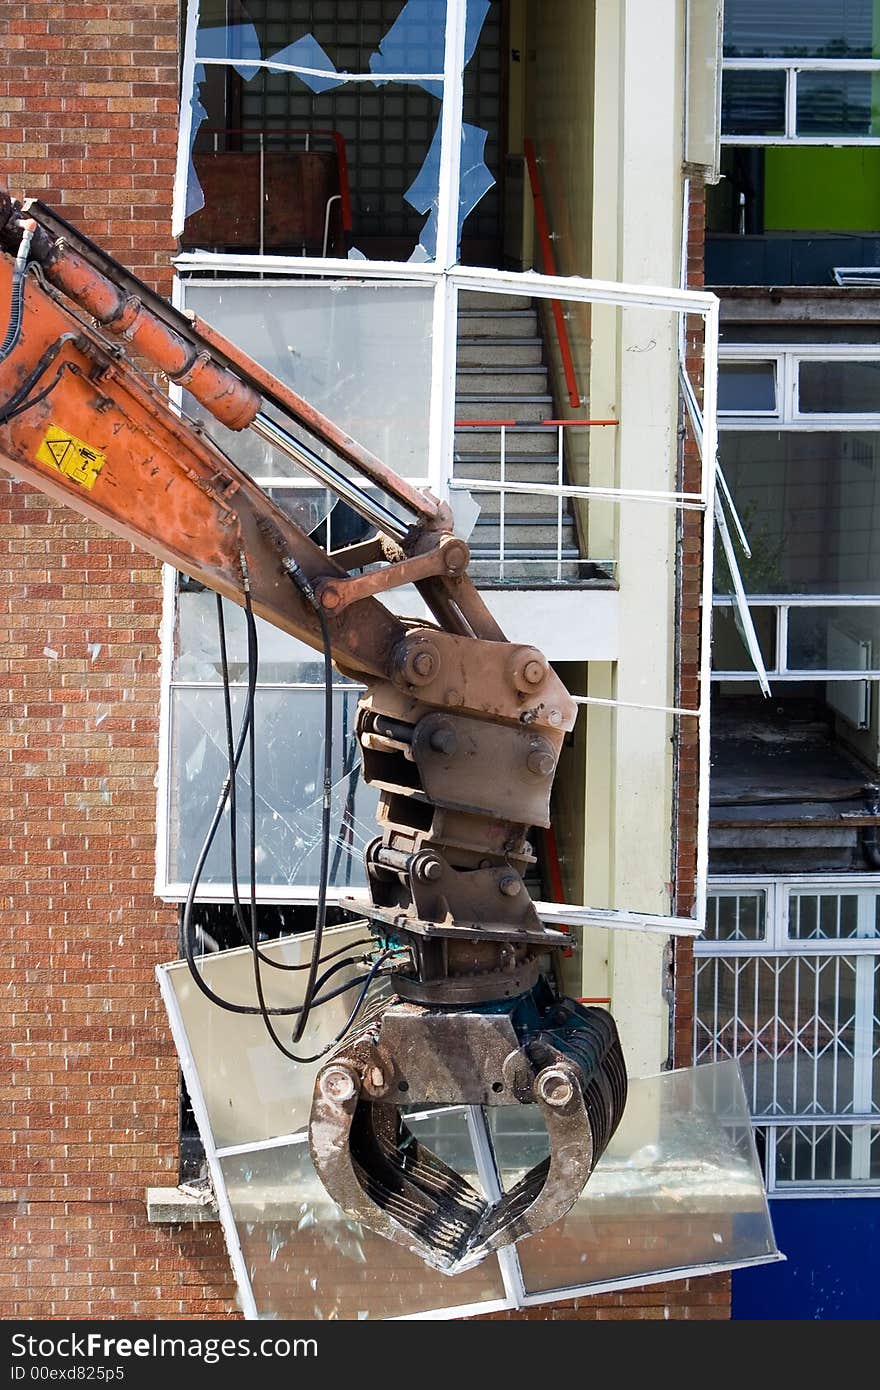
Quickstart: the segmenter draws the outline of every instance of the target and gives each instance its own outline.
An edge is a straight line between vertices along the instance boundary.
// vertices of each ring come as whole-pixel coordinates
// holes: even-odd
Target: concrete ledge
[[[216,1223],[219,1219],[217,1207],[212,1194],[206,1190],[203,1196],[184,1191],[176,1187],[148,1187],[146,1191],[146,1205],[148,1222],[154,1224],[183,1224],[209,1222]]]

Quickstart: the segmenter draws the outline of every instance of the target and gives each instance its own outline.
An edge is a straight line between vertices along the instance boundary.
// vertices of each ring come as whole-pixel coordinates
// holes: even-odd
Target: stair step
[[[538,336],[538,318],[537,311],[533,309],[512,309],[493,312],[476,310],[459,312],[459,331],[463,337],[489,337],[506,339],[512,336],[523,336],[534,337]]]
[[[543,349],[540,339],[509,340],[490,338],[458,339],[457,360],[458,370],[470,367],[494,370],[505,370],[512,367],[538,368],[543,365]]]
[[[517,423],[531,423],[553,418],[553,402],[551,396],[542,394],[502,395],[487,395],[471,393],[459,393],[456,397],[456,420],[476,419],[513,420]],[[548,431],[552,438],[554,432]]]
[[[487,397],[497,394],[500,398],[515,395],[537,396],[546,391],[547,383],[547,368],[518,365],[493,366],[488,365],[463,367],[460,363],[457,368],[456,383],[457,392],[464,394],[477,388]]]
[[[555,429],[524,425],[509,427],[506,432],[506,445],[508,457],[528,457],[557,458],[557,435]],[[498,458],[500,446],[500,432],[497,428],[477,426],[465,429],[457,429],[455,436],[455,456],[472,457],[486,455]],[[493,416],[472,417],[475,418],[504,418]],[[468,419],[470,415],[460,415],[459,419]]]
[[[556,556],[536,560],[526,557],[518,558],[506,552],[502,578],[499,556],[472,558],[469,571],[477,587],[484,591],[502,588],[533,589],[584,587],[610,587],[607,577],[600,575],[598,584],[596,572],[586,564],[563,560],[560,568]]]
[[[546,544],[555,543],[557,512],[557,499],[538,494],[505,493],[505,518],[507,526],[531,523],[552,528],[552,536],[546,536]],[[480,517],[484,521],[488,518],[496,518],[500,513],[500,493],[479,491],[471,494],[480,508]],[[563,529],[573,522],[563,500]]]
[[[484,313],[531,307],[531,300],[521,295],[512,293],[487,293],[483,291],[471,290],[460,290],[458,298],[459,312],[472,311],[478,311]]]
[[[556,531],[527,517],[519,518],[507,517],[504,530],[505,550],[518,546],[536,554],[556,555]],[[491,547],[497,549],[500,544],[501,533],[497,517],[480,517],[469,540],[470,549],[478,551]],[[575,559],[578,554],[576,536],[573,527],[563,526],[563,553]]]
[[[511,541],[519,543],[526,538],[522,533],[527,532],[529,541],[537,539],[544,547],[555,550],[556,542],[556,511],[554,506],[529,510],[523,509],[521,504],[540,502],[539,498],[528,498],[521,495],[515,498],[509,493],[505,512],[505,528]],[[481,511],[476,523],[476,528],[480,533],[488,527],[497,529],[499,513],[497,494],[480,494]],[[576,533],[574,521],[570,513],[563,511],[562,526],[564,543],[576,544]],[[512,507],[515,500],[518,508]]]
[[[505,459],[505,478],[508,483],[556,484],[558,471],[555,459],[543,460],[541,455],[514,460]],[[471,456],[455,456],[452,476],[497,482],[500,478],[500,465],[497,457],[475,455]]]

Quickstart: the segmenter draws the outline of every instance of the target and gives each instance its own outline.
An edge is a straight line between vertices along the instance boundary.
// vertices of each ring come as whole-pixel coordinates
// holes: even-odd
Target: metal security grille
[[[740,1063],[765,1162],[768,1191],[872,1186],[880,1183],[880,897],[878,880],[849,880],[722,881],[710,891],[706,936],[696,946],[695,1061],[707,1063],[735,1057]]]

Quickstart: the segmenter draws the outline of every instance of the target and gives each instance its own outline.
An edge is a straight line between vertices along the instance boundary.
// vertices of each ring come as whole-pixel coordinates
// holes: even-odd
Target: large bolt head
[[[357,1089],[357,1083],[351,1072],[340,1066],[331,1066],[321,1075],[320,1084],[322,1093],[327,1100],[337,1103],[344,1103],[350,1100],[355,1096]]]
[[[440,859],[434,856],[427,856],[418,860],[415,867],[416,871],[415,876],[422,881],[429,882],[436,882],[442,877],[443,867]]]
[[[438,675],[441,664],[440,651],[435,643],[426,638],[411,638],[399,643],[394,654],[395,680],[408,686],[417,686],[427,684]]]
[[[569,1075],[561,1069],[554,1068],[545,1070],[538,1078],[537,1087],[540,1098],[547,1104],[555,1108],[560,1108],[568,1104],[572,1098],[574,1093],[573,1083]]]
[[[553,755],[546,751],[534,750],[528,754],[527,763],[528,770],[535,775],[547,777],[554,773],[555,761]]]
[[[429,744],[432,751],[448,756],[454,755],[457,749],[458,741],[454,729],[448,726],[440,726],[432,731],[429,740]]]
[[[431,654],[427,651],[417,652],[412,661],[413,670],[420,676],[427,678],[433,675],[435,667],[435,662]]]
[[[327,583],[321,588],[320,595],[320,601],[323,608],[328,611],[333,611],[338,607],[341,601],[341,595],[337,587],[331,583]]]
[[[514,897],[520,893],[523,885],[519,877],[513,874],[508,874],[500,878],[498,886],[501,893],[507,896]]]
[[[545,681],[548,674],[548,665],[541,652],[536,647],[518,647],[513,649],[507,665],[507,674],[515,689],[522,694],[532,696]]]

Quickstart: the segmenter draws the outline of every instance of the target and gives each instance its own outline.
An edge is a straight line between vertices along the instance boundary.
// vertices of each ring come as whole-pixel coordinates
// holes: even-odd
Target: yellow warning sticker
[[[47,464],[87,489],[91,489],[107,458],[92,448],[85,442],[64,429],[50,424],[36,455],[37,460]]]

